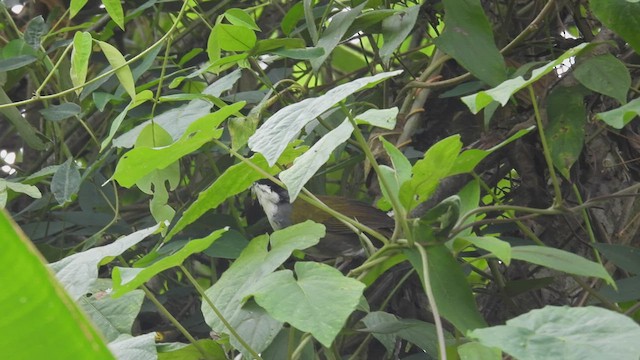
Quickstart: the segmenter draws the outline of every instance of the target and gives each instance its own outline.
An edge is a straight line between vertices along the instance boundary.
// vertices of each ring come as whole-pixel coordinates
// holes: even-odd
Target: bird
[[[273,230],[277,230],[309,220],[326,225],[326,234],[317,245],[304,251],[310,256],[318,259],[349,258],[364,257],[365,253],[358,235],[342,222],[329,214],[299,198],[291,204],[287,190],[267,178],[254,183],[251,189],[264,211]],[[395,224],[393,218],[389,217],[385,212],[361,201],[339,196],[320,195],[316,197],[332,209],[362,224],[387,236],[391,236]]]

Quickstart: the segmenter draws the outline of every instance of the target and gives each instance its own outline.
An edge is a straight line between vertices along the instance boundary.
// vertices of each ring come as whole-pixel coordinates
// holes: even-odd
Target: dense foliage
[[[237,357],[271,359],[502,359],[638,359],[640,275],[638,178],[640,90],[640,2],[629,0],[451,0],[415,2],[385,1],[122,1],[53,0],[28,2],[0,1],[0,205],[6,209],[1,219],[1,307],[13,315],[0,318],[2,358],[44,358],[225,359]],[[323,225],[309,220],[274,232],[248,189],[261,178],[283,185],[292,200],[303,201],[328,214]],[[396,229],[388,234],[323,203],[317,196],[327,194],[362,200],[392,215]],[[365,255],[320,258],[304,251],[323,241],[330,223],[358,233]]]

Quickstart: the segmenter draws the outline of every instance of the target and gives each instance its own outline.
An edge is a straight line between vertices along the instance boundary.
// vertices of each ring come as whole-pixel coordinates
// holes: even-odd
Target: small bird
[[[326,228],[326,235],[317,245],[310,249],[305,250],[310,256],[320,259],[327,259],[341,257],[363,257],[364,251],[357,234],[343,223],[329,214],[298,198],[291,204],[287,190],[268,180],[261,180],[253,184],[252,191],[266,214],[269,222],[274,230],[278,230],[308,220],[323,224]],[[363,202],[338,196],[317,196],[319,200],[334,210],[388,236],[392,234],[395,221],[384,212]]]

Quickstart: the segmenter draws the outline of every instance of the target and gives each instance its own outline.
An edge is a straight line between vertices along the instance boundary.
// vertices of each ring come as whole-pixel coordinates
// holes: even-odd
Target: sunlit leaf
[[[577,55],[590,44],[583,43],[568,50],[559,57],[543,66],[533,70],[530,77],[526,80],[521,76],[507,80],[495,87],[489,90],[479,92],[475,94],[466,96],[461,99],[469,108],[475,114],[487,106],[493,101],[499,102],[502,106],[506,105],[512,95],[529,85],[534,83],[553,70],[564,61],[569,58]]]
[[[0,263],[11,264],[11,269],[0,272],[0,279],[3,289],[0,293],[0,307],[6,310],[0,320],[0,347],[2,354],[6,357],[18,359],[49,359],[53,358],[114,359],[99,334],[84,314],[65,291],[45,265],[46,261],[30,241],[4,210],[0,210],[0,232],[2,236],[2,251],[0,251]]]
[[[101,41],[96,41],[102,50],[109,63],[116,71],[116,75],[124,89],[125,89],[132,99],[136,99],[135,83],[130,69],[121,53],[113,46],[108,43]],[[120,4],[118,0],[118,5]]]
[[[379,82],[401,73],[401,71],[393,71],[357,79],[329,90],[326,94],[315,98],[308,98],[279,110],[264,123],[249,140],[249,146],[253,151],[262,153],[267,160],[269,165],[273,166],[286,147],[299,133],[306,124],[320,115],[340,101],[355,92],[373,86]]]
[[[92,43],[93,41],[91,35],[87,32],[76,32],[73,41],[73,48],[71,54],[71,61],[70,76],[74,86],[79,86],[84,84],[86,80],[88,65],[92,49]],[[82,89],[77,89],[76,93],[80,94]]]

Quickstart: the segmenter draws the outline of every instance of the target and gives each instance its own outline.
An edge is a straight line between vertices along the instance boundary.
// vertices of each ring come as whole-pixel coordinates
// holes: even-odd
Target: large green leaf
[[[112,298],[107,291],[111,289],[112,285],[111,281],[107,279],[98,279],[95,288],[90,289],[91,293],[90,297],[84,296],[78,299],[78,303],[86,313],[93,323],[108,341],[114,341],[122,334],[132,334],[132,327],[140,311],[145,296],[143,290],[135,290],[117,299]]]
[[[569,171],[571,167],[579,157],[582,150],[585,134],[584,128],[587,121],[587,116],[583,99],[585,92],[581,86],[574,86],[572,87],[555,87],[548,96],[546,105],[547,111],[548,123],[546,131],[546,135],[549,140],[549,144],[552,160],[554,165],[566,179],[570,179]]]
[[[249,140],[248,144],[252,150],[263,154],[269,165],[273,166],[287,146],[299,133],[306,124],[314,119],[348,96],[363,89],[371,87],[383,80],[401,73],[403,71],[392,71],[357,79],[329,90],[326,94],[315,98],[308,98],[279,110],[264,123]]]
[[[445,31],[438,37],[434,41],[438,47],[451,56],[472,74],[491,86],[495,86],[507,79],[506,67],[502,56],[495,45],[492,28],[483,10],[480,0],[444,0],[445,14]]]
[[[105,8],[113,21],[124,31],[124,12],[120,0],[101,0]]]
[[[252,49],[256,43],[257,38],[254,31],[244,26],[224,24],[216,24],[215,29],[219,45],[222,50],[233,51],[248,51]]]
[[[294,250],[301,250],[315,245],[325,235],[324,226],[308,221],[274,232],[271,236],[271,246],[268,251],[269,237],[261,236],[254,239],[249,244],[242,252],[239,258],[225,271],[217,282],[204,292],[207,296],[241,337],[256,351],[261,352],[270,344],[280,330],[282,323],[274,319],[262,308],[258,306],[251,300],[247,301],[246,297],[255,285],[279,267],[285,260],[289,258]],[[207,302],[203,300],[202,311],[206,322],[215,332],[228,334],[229,331],[216,315]],[[245,350],[233,335],[230,340],[234,347],[241,350]]]
[[[614,284],[613,280],[604,267],[600,264],[586,259],[578,255],[562,250],[554,248],[541,246],[528,245],[522,246],[512,247],[512,258],[529,262],[535,264],[547,267],[564,272],[577,275],[595,277],[603,279],[610,284]]]
[[[412,178],[401,185],[400,192],[400,199],[405,208],[410,211],[416,206],[427,199],[435,190],[441,179],[449,175],[450,170],[455,162],[462,147],[462,143],[459,135],[453,135],[440,141],[432,146],[425,154],[424,158],[416,162],[412,170],[413,174]]]
[[[383,19],[382,22],[382,34],[384,41],[379,53],[383,63],[388,64],[393,52],[402,44],[413,29],[419,14],[420,6],[416,5],[396,12],[392,15]]]
[[[590,7],[596,17],[607,27],[611,29],[623,38],[636,52],[640,54],[640,34],[637,29],[640,28],[640,2],[632,0],[589,0]]]
[[[108,43],[101,41],[96,41],[113,69],[117,69],[115,73],[121,84],[132,99],[136,98],[135,84],[132,73],[123,56],[118,50],[118,49]],[[120,6],[119,0],[117,5]]]
[[[610,261],[620,268],[634,274],[640,274],[640,248],[616,244],[598,243],[592,245],[603,255]]]
[[[3,288],[0,294],[0,306],[3,310],[3,314],[0,318],[0,351],[5,359],[114,359],[99,334],[45,265],[45,261],[30,241],[4,210],[0,210],[0,233],[3,234],[0,244],[0,263],[12,265],[0,273],[0,282]]]
[[[113,177],[121,186],[130,187],[153,170],[158,169],[162,169],[175,162],[184,156],[198,149],[207,142],[213,139],[221,136],[222,132],[218,127],[226,118],[240,109],[244,106],[244,102],[239,102],[222,108],[216,112],[205,116],[190,124],[187,130],[179,140],[169,146],[159,147],[136,147],[121,157],[115,171]]]
[[[73,49],[71,53],[71,59],[70,76],[74,86],[79,86],[85,84],[88,69],[89,59],[91,54],[93,41],[90,33],[84,32],[76,32],[73,41]],[[80,94],[82,89],[78,89],[75,93]]]
[[[94,285],[98,277],[98,267],[102,260],[106,258],[111,258],[119,255],[134,245],[138,243],[158,230],[160,225],[155,226],[140,230],[118,239],[112,243],[101,247],[97,247],[83,252],[77,253],[51,264],[52,269],[69,294],[75,299],[77,299],[87,294]]]
[[[80,187],[81,180],[81,176],[73,159],[70,158],[58,167],[51,181],[51,190],[57,202],[61,205],[71,201],[73,196],[77,193]]]
[[[578,55],[583,49],[590,44],[584,43],[568,50],[559,57],[543,66],[533,70],[530,77],[526,80],[521,76],[511,79],[505,81],[493,88],[485,91],[481,91],[475,94],[466,96],[461,99],[469,108],[475,114],[490,104],[491,102],[496,101],[505,106],[513,94],[539,80],[545,75],[554,70],[555,67],[559,65],[568,58]]]
[[[615,109],[600,113],[596,114],[596,118],[600,119],[609,125],[617,129],[621,129],[625,126],[640,114],[640,98],[637,98],[622,106]]]
[[[473,330],[468,335],[486,346],[499,348],[515,358],[522,360],[545,359],[581,360],[618,359],[637,360],[640,356],[640,344],[637,340],[640,336],[640,326],[627,316],[606,309],[595,307],[576,308],[547,306],[542,309],[537,309],[507,321],[505,325]]]
[[[478,328],[487,327],[486,323],[479,312],[470,287],[459,264],[445,245],[426,246],[428,264],[429,280],[440,315],[451,323],[462,333]],[[422,279],[422,263],[419,253],[415,250],[405,250],[405,253]]]
[[[320,67],[338,44],[340,42],[355,19],[361,12],[366,3],[364,3],[347,11],[342,11],[333,16],[326,30],[322,34],[317,43],[316,46],[324,50],[324,54],[310,61],[313,70],[317,72]]]
[[[299,157],[295,159],[293,165],[280,173],[280,178],[287,188],[291,202],[294,201],[302,188],[306,183],[315,173],[319,169],[328,161],[333,151],[339,146],[349,139],[354,129],[349,119],[345,119],[342,124],[337,127],[326,134],[312,146],[309,150]]]
[[[113,291],[112,295],[115,299],[137,288],[161,272],[170,268],[180,266],[191,254],[199,253],[210,247],[227,229],[221,229],[213,232],[207,237],[199,239],[191,240],[182,248],[173,254],[162,259],[145,268],[133,268],[115,267],[112,272],[113,282]]]
[[[365,285],[358,281],[344,276],[337,269],[320,263],[310,262],[296,262],[295,267],[295,279],[291,270],[283,270],[272,273],[261,279],[249,293],[255,297],[256,302],[277,320],[288,323],[300,330],[311,333],[316,339],[326,347],[330,347],[335,338],[344,326],[348,317],[356,308],[363,293]]]
[[[578,65],[573,72],[576,79],[586,87],[591,90],[614,98],[622,104],[627,103],[627,93],[631,85],[631,77],[629,71],[623,63],[611,54],[604,54],[586,60]]]

